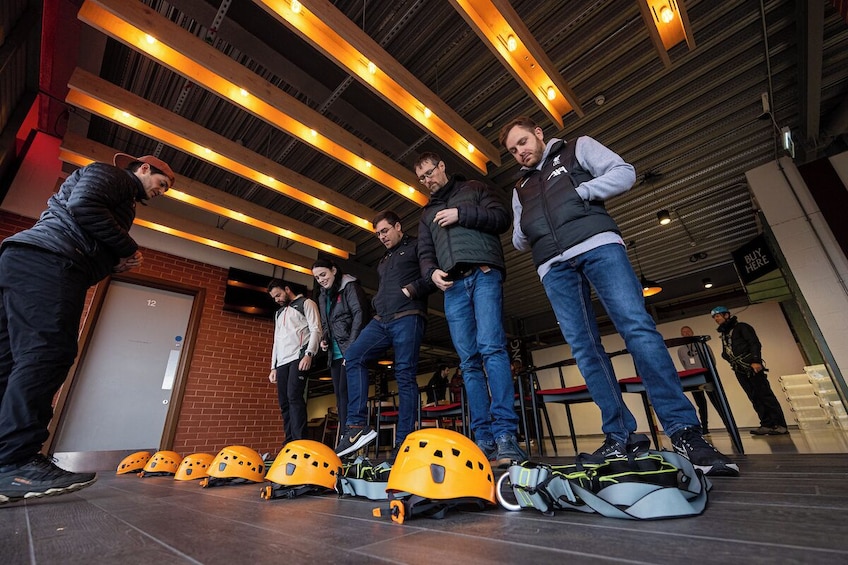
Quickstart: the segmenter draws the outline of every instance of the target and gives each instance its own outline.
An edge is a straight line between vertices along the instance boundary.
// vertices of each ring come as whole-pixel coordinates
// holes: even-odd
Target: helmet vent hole
[[[433,454],[434,457],[443,458],[444,458],[444,456],[442,450],[435,450]]]
[[[474,467],[473,462],[470,460],[466,460],[465,466],[469,469],[473,471]]]
[[[311,464],[312,467],[318,468],[319,466],[319,462],[315,461],[314,460]]]
[[[460,450],[459,450],[456,448],[452,448],[452,454],[454,457],[458,457],[460,454]]]

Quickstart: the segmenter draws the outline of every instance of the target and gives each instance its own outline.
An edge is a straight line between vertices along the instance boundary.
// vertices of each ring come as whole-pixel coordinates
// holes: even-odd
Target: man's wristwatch
[[[305,355],[309,357],[313,357],[314,355],[314,353],[310,351],[306,351],[305,354]]]

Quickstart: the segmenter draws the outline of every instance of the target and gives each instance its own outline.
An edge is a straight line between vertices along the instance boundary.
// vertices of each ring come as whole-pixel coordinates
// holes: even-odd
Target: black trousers
[[[331,376],[335,394],[339,420],[339,424],[342,428],[345,426],[347,415],[348,393],[348,386],[345,368],[343,364],[344,360],[342,357],[331,362],[330,368]]]
[[[282,415],[286,442],[304,439],[306,430],[306,402],[304,397],[306,384],[306,374],[299,370],[299,359],[276,367],[278,400]]]
[[[8,245],[0,255],[0,465],[14,464],[25,461],[37,454],[48,437],[48,426],[53,414],[52,405],[53,397],[65,380],[77,354],[77,343],[80,320],[90,279],[89,275],[68,258],[27,246]]]
[[[736,376],[739,383],[751,402],[753,407],[759,418],[761,426],[766,427],[786,426],[786,421],[781,407],[770,386],[765,372],[754,373],[753,371],[735,371]]]

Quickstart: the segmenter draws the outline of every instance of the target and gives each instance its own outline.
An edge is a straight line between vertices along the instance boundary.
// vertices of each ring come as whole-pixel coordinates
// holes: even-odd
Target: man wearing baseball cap
[[[94,163],[75,171],[48,201],[47,207],[33,227],[6,238],[0,246],[0,505],[22,499],[65,494],[88,486],[96,480],[95,473],[72,473],[59,468],[47,457],[40,454],[52,415],[52,399],[64,381],[76,357],[78,329],[88,288],[112,273],[124,272],[141,265],[142,256],[128,232],[135,218],[135,205],[163,194],[174,184],[175,176],[168,164],[154,156],[134,157],[119,152],[114,158],[114,164]]]

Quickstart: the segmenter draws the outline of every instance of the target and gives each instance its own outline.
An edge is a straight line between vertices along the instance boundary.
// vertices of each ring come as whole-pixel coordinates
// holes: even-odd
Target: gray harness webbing
[[[498,481],[497,497],[502,506],[510,511],[533,507],[549,516],[557,509],[571,509],[590,513],[595,512],[608,517],[628,519],[658,519],[699,515],[704,511],[711,484],[701,472],[695,470],[689,460],[675,453],[666,451],[648,451],[627,457],[609,459],[601,463],[588,463],[579,459],[576,465],[554,466],[527,462],[510,466],[507,472]],[[505,500],[502,488],[511,488],[518,504]]]
[[[359,456],[351,463],[345,464],[340,482],[342,495],[366,497],[371,500],[389,500],[386,490],[391,465],[385,462],[373,466],[366,457]],[[403,495],[409,493],[399,493]]]

